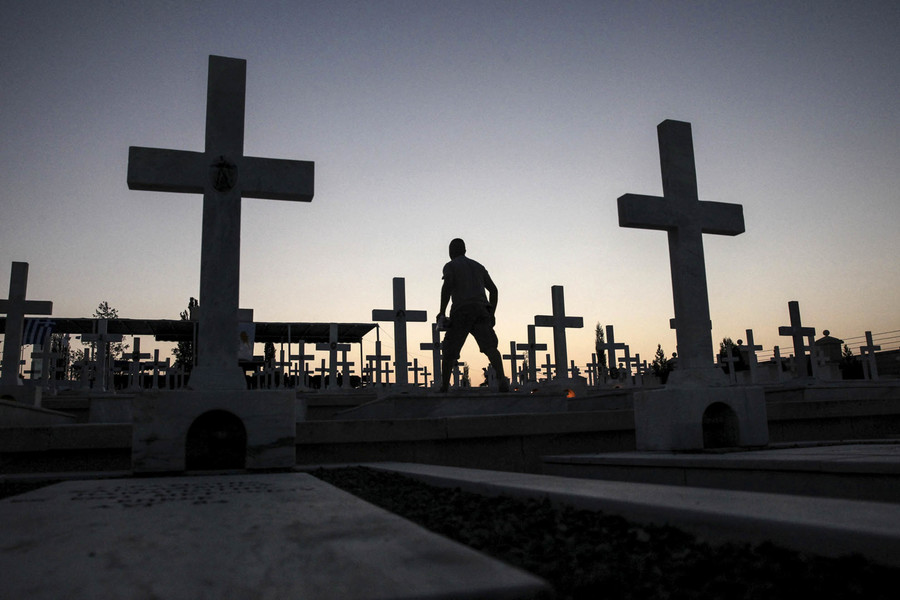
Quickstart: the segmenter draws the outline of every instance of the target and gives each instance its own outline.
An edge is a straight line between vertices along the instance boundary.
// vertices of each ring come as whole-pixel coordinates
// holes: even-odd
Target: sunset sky
[[[656,125],[667,118],[692,122],[700,199],[742,204],[747,232],[736,237],[704,236],[714,340],[743,338],[750,327],[767,355],[775,344],[790,354],[791,339],[778,336],[778,326],[788,324],[788,301],[799,300],[804,323],[858,345],[866,329],[882,335],[885,349],[900,347],[900,12],[897,1],[621,2],[340,2],[0,1],[0,278],[5,292],[12,260],[30,262],[29,299],[52,300],[56,316],[88,317],[102,300],[129,318],[175,318],[198,293],[202,198],[194,195],[129,191],[125,180],[129,145],[203,151],[208,55],[247,59],[245,155],[315,161],[315,197],[311,204],[251,199],[243,201],[241,303],[261,321],[370,322],[372,309],[391,307],[391,278],[406,277],[407,307],[436,315],[448,241],[464,237],[471,258],[483,262],[500,288],[497,330],[505,353],[511,340],[523,342],[534,316],[551,312],[551,285],[564,285],[567,314],[584,317],[585,329],[569,331],[569,357],[582,366],[590,359],[596,322],[615,325],[616,337],[649,360],[659,343],[668,355],[676,349],[666,234],[618,227],[616,199],[626,193],[661,195]],[[431,340],[428,323],[410,324],[411,358],[431,362],[417,344]],[[487,362],[470,339],[463,352],[477,385]],[[552,344],[551,331],[539,328],[537,341]],[[382,326],[381,338],[390,348],[392,329]],[[374,350],[374,333],[363,349]]]

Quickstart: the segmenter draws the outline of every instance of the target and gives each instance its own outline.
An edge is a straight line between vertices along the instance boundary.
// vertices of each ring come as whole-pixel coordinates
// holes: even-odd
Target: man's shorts
[[[457,360],[460,352],[469,334],[473,335],[482,353],[498,348],[498,339],[494,329],[494,318],[488,306],[480,305],[465,305],[451,310],[450,324],[444,337],[442,351],[444,358]]]

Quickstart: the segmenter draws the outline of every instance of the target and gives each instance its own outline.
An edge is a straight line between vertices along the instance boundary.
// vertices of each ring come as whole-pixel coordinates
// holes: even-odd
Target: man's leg
[[[453,371],[457,364],[460,352],[465,340],[468,335],[467,330],[463,329],[460,322],[455,329],[452,323],[444,337],[442,345],[442,357],[441,382],[440,391],[445,393],[448,389]]]

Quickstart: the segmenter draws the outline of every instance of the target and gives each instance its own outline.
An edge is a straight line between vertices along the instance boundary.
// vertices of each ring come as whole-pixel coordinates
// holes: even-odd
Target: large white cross
[[[735,235],[745,232],[742,205],[699,200],[690,123],[667,120],[658,125],[658,134],[663,190],[663,197],[626,194],[618,198],[619,226],[625,227],[667,231],[674,305],[678,359],[678,368],[670,375],[669,383],[721,383],[726,378],[714,365],[709,306],[702,234]]]
[[[197,363],[191,372],[190,387],[194,389],[246,389],[244,374],[238,365],[238,315],[240,264],[241,198],[247,197],[310,202],[313,198],[314,182],[314,162],[248,157],[243,155],[246,76],[246,60],[209,56],[205,145],[205,152],[197,152],[139,147],[130,147],[127,181],[130,189],[204,194],[203,212],[198,333]]]
[[[52,314],[52,301],[27,301],[26,296],[29,264],[25,262],[12,262],[9,287],[9,294],[7,299],[0,299],[0,313],[6,313],[6,320],[3,353],[3,365],[0,374],[0,386],[14,386],[21,385],[18,376],[25,314],[46,315]]]
[[[393,282],[393,309],[372,309],[372,321],[393,321],[394,325],[395,355],[395,380],[398,385],[408,385],[408,372],[409,364],[407,350],[407,335],[406,326],[408,322],[424,322],[428,319],[426,311],[418,310],[407,310],[405,296],[405,279],[401,277],[394,277]]]
[[[551,287],[552,303],[552,315],[539,315],[534,317],[534,325],[540,327],[551,327],[553,331],[556,378],[565,379],[567,375],[568,365],[565,328],[583,328],[583,318],[566,316],[565,311],[563,286],[555,285]]]

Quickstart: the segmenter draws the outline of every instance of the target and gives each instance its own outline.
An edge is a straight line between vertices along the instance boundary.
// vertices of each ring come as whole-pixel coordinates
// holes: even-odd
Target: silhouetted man
[[[448,303],[452,300],[451,312],[442,346],[443,357],[441,391],[446,393],[453,370],[456,366],[462,346],[471,332],[479,346],[479,350],[487,356],[497,375],[501,392],[509,391],[509,385],[504,375],[502,360],[498,347],[498,339],[494,329],[495,320],[494,315],[498,300],[498,290],[485,268],[479,263],[465,256],[466,248],[463,240],[458,238],[451,241],[449,247],[450,260],[443,268],[443,283],[441,291],[441,304],[437,321],[445,321],[445,314]],[[489,294],[489,299],[485,294],[485,288]]]

